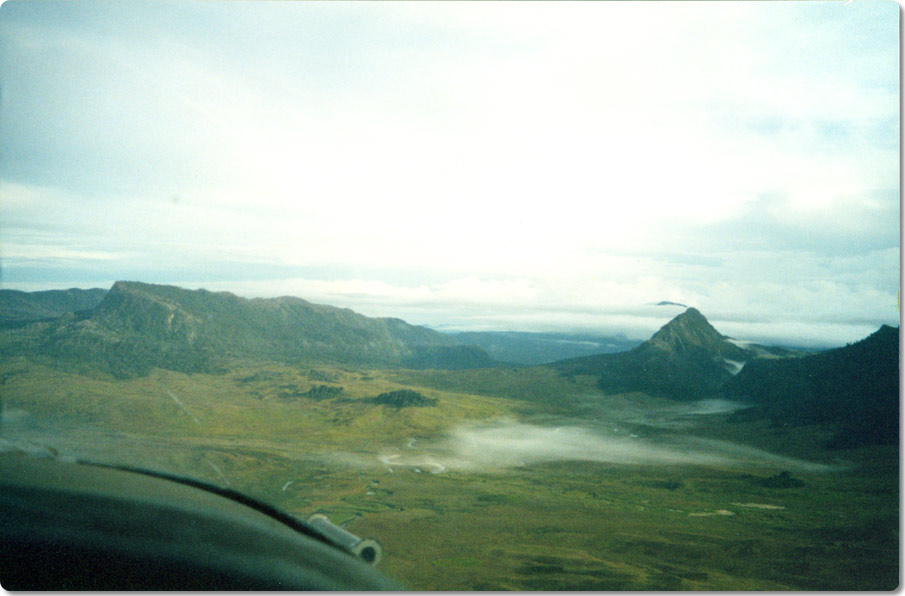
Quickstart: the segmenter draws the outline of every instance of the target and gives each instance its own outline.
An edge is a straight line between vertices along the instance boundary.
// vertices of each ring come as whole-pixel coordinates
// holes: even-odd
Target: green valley
[[[444,457],[444,439],[460,425],[508,417],[542,424],[567,418],[569,408],[536,401],[534,392],[498,397],[436,388],[426,372],[424,385],[409,384],[411,374],[368,369],[268,366],[235,370],[222,375],[188,374],[158,370],[141,379],[92,378],[19,363],[3,365],[4,440],[38,451],[165,470],[235,488],[304,518],[319,510],[356,533],[380,539],[386,553],[381,569],[414,589],[555,589],[560,590],[665,589],[892,589],[898,574],[898,482],[895,449],[874,447],[840,452],[808,451],[810,461],[831,465],[827,470],[791,472],[802,487],[770,488],[763,481],[782,472],[782,464],[750,462],[712,465],[561,460],[528,462],[508,468],[467,464],[442,470],[430,465]],[[720,416],[695,423],[694,434],[721,437],[721,428],[730,428],[733,443],[754,445],[772,453],[795,453],[801,433],[755,423],[729,424]],[[405,386],[438,401],[434,407],[395,408],[366,402],[373,396]],[[282,396],[285,386],[314,387],[324,378],[343,388],[343,396],[321,400]],[[585,396],[590,389],[538,374],[535,381],[553,394]],[[628,422],[632,434],[668,442],[671,431]],[[639,400],[638,411],[651,406]]]
[[[609,365],[621,375],[633,365],[566,362],[558,366],[413,369],[394,364],[257,352],[254,358],[221,358],[213,370],[181,370],[162,361],[125,376],[106,366],[74,366],[71,351],[58,358],[19,348],[58,335],[96,333],[66,314],[62,320],[4,332],[5,355],[0,361],[1,447],[46,456],[141,467],[184,476],[241,491],[303,519],[318,511],[357,535],[377,538],[385,549],[380,569],[412,590],[892,590],[898,585],[899,504],[898,445],[889,443],[829,445],[837,429],[822,419],[784,420],[777,416],[745,416],[746,404],[710,393],[691,400],[684,384],[679,399],[641,388],[607,389],[599,371]],[[153,312],[108,325],[103,332],[113,346],[125,341],[189,343],[179,326],[159,327]],[[691,372],[712,383],[724,361],[706,365],[702,343],[688,344],[696,335],[675,324],[659,334],[692,354]],[[201,337],[207,325],[197,312],[170,301],[173,311]],[[682,350],[671,349],[664,370],[683,370]],[[343,314],[362,330],[376,329],[370,321]],[[725,360],[756,357],[726,349]],[[653,348],[641,345],[642,355],[650,361]],[[769,353],[757,361],[767,363],[782,355]],[[753,381],[727,374],[745,388]],[[795,367],[808,365],[807,357],[794,357]],[[408,330],[409,336],[430,337],[426,331]],[[79,319],[91,323],[98,310]]]

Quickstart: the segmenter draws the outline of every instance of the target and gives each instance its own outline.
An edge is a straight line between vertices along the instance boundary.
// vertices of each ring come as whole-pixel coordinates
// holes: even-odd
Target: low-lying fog
[[[650,399],[644,401],[619,398],[602,403],[598,400],[586,409],[587,415],[577,419],[551,419],[542,423],[530,423],[507,419],[458,427],[440,440],[422,441],[409,440],[406,445],[380,455],[378,463],[391,469],[405,467],[436,474],[447,470],[491,471],[546,462],[577,461],[640,465],[701,465],[727,467],[761,466],[793,471],[827,471],[830,466],[778,455],[732,442],[695,437],[691,431],[701,416],[729,413],[744,406],[737,403],[719,400],[679,403]],[[667,431],[635,434],[632,429],[644,427]]]
[[[442,447],[451,455],[451,465],[458,467],[514,466],[540,462],[567,460],[630,464],[689,464],[722,465],[760,463],[785,466],[812,465],[726,442],[698,439],[691,437],[660,439],[642,438],[630,435],[622,435],[576,426],[545,427],[510,421],[499,421],[492,425],[457,429]]]
[[[410,441],[406,447],[380,456],[377,461],[390,468],[409,467],[426,472],[436,473],[448,470],[489,471],[554,461],[583,461],[622,464],[677,465],[685,464],[736,467],[759,465],[794,471],[828,471],[829,466],[777,455],[729,442],[691,437],[647,438],[579,426],[543,426],[508,420],[499,420],[494,423],[456,428],[447,438],[424,445]]]

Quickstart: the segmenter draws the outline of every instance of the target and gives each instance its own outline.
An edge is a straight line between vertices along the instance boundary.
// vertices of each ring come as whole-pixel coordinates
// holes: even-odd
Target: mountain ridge
[[[494,366],[495,362],[480,348],[459,345],[452,337],[393,318],[370,318],[349,309],[312,303],[297,297],[261,298],[242,298],[231,293],[184,289],[179,287],[131,281],[117,281],[95,308],[22,329],[19,334],[6,333],[0,351],[7,355],[17,351],[87,366],[96,361],[106,372],[125,377],[146,374],[153,366],[189,372],[218,371],[224,362],[235,359],[294,361],[304,360],[418,368],[448,366],[452,368]]]

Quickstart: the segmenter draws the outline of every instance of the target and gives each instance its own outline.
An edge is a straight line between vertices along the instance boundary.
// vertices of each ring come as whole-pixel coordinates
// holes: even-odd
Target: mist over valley
[[[699,438],[692,434],[643,437],[618,427],[607,428],[602,425],[581,426],[578,419],[564,420],[564,426],[544,426],[505,419],[454,428],[449,435],[432,441],[409,442],[406,448],[382,454],[374,461],[346,454],[335,454],[338,460],[368,467],[378,464],[391,471],[397,468],[435,474],[456,471],[479,473],[504,472],[508,469],[557,462],[591,462],[620,465],[645,466],[710,466],[726,469],[781,469],[798,472],[826,472],[837,468],[833,465],[815,463],[769,453],[762,450],[725,441]],[[636,414],[642,418],[664,414],[647,411],[639,407]]]

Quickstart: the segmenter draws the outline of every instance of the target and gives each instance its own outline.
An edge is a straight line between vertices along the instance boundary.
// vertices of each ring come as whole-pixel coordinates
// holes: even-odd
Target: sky
[[[743,340],[826,347],[859,340],[883,324],[899,325],[897,294],[900,282],[899,6],[890,0],[846,2],[383,2],[148,2],[8,0],[0,6],[0,287],[27,290],[106,287],[121,279],[230,291],[247,297],[290,295],[449,330],[583,331],[646,338],[683,308],[655,305],[664,300],[696,307],[722,332]]]

